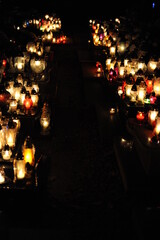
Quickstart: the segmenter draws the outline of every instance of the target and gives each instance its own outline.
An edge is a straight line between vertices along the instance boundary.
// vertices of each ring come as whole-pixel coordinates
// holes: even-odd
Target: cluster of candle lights
[[[33,26],[38,29],[42,32],[42,34],[41,38],[44,43],[54,43],[52,44],[66,43],[66,37],[63,33],[58,35],[55,33],[61,33],[62,27],[61,19],[55,15],[56,16],[52,15],[46,14],[45,15],[38,19],[31,19],[23,23],[23,28],[26,28],[32,25]]]
[[[35,168],[36,161],[35,156],[35,146],[33,143],[30,135],[26,136],[23,141],[19,141],[21,128],[21,117],[25,118],[26,117],[32,118],[36,115],[37,111],[41,112],[39,119],[41,130],[41,134],[48,134],[50,129],[51,114],[49,106],[45,101],[41,110],[39,108],[40,91],[39,86],[39,80],[41,76],[47,68],[47,60],[48,52],[45,51],[42,38],[35,42],[28,42],[26,46],[26,52],[21,53],[17,56],[11,56],[2,60],[1,69],[2,76],[0,86],[0,106],[2,110],[0,113],[0,182],[1,186],[9,182],[16,183],[24,183],[27,178],[30,178]],[[61,23],[60,19],[55,20],[46,15],[44,21],[38,21],[38,25],[43,32],[50,30],[58,31],[61,27]],[[6,171],[7,167],[6,163],[11,163],[13,170],[13,176],[7,176]],[[37,20],[33,20],[30,24],[37,24]]]
[[[122,19],[116,18],[116,19],[107,21],[91,20],[89,22],[93,45],[98,48],[105,53],[105,58],[104,69],[100,68],[97,68],[97,72],[101,71],[105,71],[107,80],[112,83],[113,82],[117,84],[117,92],[122,101],[125,101],[127,106],[133,107],[138,110],[135,117],[137,124],[142,124],[149,128],[152,132],[152,138],[149,138],[149,141],[153,143],[160,143],[160,115],[159,111],[160,97],[160,58],[155,57],[150,54],[146,51],[144,51],[143,47],[144,37],[142,40],[137,33],[127,31],[123,31],[127,29],[125,26],[126,22]],[[136,45],[135,43],[139,43]]]

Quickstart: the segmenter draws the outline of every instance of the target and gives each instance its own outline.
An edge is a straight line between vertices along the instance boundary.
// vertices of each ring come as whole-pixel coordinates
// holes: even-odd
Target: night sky
[[[64,25],[68,25],[72,27],[80,26],[84,24],[89,22],[87,21],[92,18],[93,19],[97,18],[102,20],[117,17],[124,15],[127,11],[130,15],[134,10],[139,11],[143,15],[147,11],[152,8],[152,1],[139,0],[130,1],[126,2],[126,0],[116,1],[110,0],[99,0],[95,1],[91,0],[82,0],[78,1],[68,0],[42,0],[44,1],[36,0],[26,0],[25,5],[23,0],[0,0],[1,3],[6,6],[6,12],[8,8],[12,9],[16,5],[20,6],[25,12],[31,12],[31,9],[38,10],[45,12],[52,13],[56,13],[61,19]],[[155,2],[157,6],[157,0]]]

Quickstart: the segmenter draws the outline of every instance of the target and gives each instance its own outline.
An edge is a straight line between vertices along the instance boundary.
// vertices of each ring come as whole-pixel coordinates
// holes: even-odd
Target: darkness
[[[61,46],[55,47],[54,65],[56,63],[52,78],[59,79],[59,95],[56,114],[59,115],[57,122],[58,130],[52,140],[56,142],[53,150],[48,149],[56,155],[52,164],[53,176],[51,176],[50,183],[53,188],[53,193],[57,193],[63,192],[62,196],[63,200],[67,202],[67,198],[72,201],[80,204],[73,207],[69,205],[67,207],[59,202],[51,194],[50,205],[44,206],[40,199],[36,199],[38,207],[34,206],[35,210],[33,216],[29,216],[33,225],[28,223],[28,234],[26,228],[23,233],[24,225],[28,222],[27,218],[30,213],[27,207],[25,209],[26,219],[17,228],[15,220],[17,213],[11,200],[10,208],[14,212],[4,216],[5,221],[2,225],[2,232],[9,230],[10,238],[3,238],[4,240],[13,239],[12,234],[27,233],[21,238],[28,239],[33,229],[33,236],[29,239],[39,239],[42,232],[43,237],[47,238],[47,227],[54,226],[54,230],[50,234],[51,239],[72,239],[73,236],[75,240],[106,239],[113,240],[124,237],[123,239],[144,239],[139,236],[131,236],[130,222],[134,217],[130,211],[134,210],[134,198],[129,202],[125,194],[121,196],[121,181],[117,166],[112,158],[112,151],[109,152],[112,142],[107,139],[108,146],[103,146],[99,143],[97,121],[95,114],[97,110],[99,119],[101,118],[101,102],[106,102],[101,95],[103,91],[103,86],[98,81],[85,79],[85,84],[81,82],[82,76],[82,72],[79,65],[84,63],[84,69],[86,63],[83,62],[89,51],[86,39],[84,45],[79,43],[84,43],[82,39],[76,38],[83,36],[83,32],[88,31],[88,19],[108,19],[125,15],[130,16],[136,13],[136,17],[142,20],[146,19],[150,22],[154,15],[158,16],[159,6],[157,2],[155,12],[152,8],[152,1],[138,0],[125,2],[125,0],[117,1],[104,1],[84,0],[78,1],[68,0],[42,0],[29,0],[24,3],[22,0],[1,0],[0,4],[3,13],[0,17],[3,18],[9,16],[11,12],[15,11],[15,22],[32,13],[55,13],[62,19],[62,27],[67,35],[73,36],[74,46]],[[96,105],[96,111],[82,104],[83,95],[81,89],[84,84],[86,93],[91,95],[88,99]],[[75,177],[77,186],[72,193],[72,188],[73,182],[67,182],[67,176],[72,172]],[[53,95],[52,89],[49,84],[42,89],[43,94],[47,88],[49,92],[49,97]],[[74,97],[77,103],[78,108],[73,109],[66,106],[69,101],[74,107]],[[93,196],[97,200],[87,208],[80,207],[81,201],[89,206],[90,202],[94,200]],[[81,128],[75,133],[73,129],[77,127],[76,122],[74,124],[74,119],[79,123]],[[83,130],[81,140],[78,147],[77,136],[81,136],[81,129]],[[3,220],[3,212],[0,211],[0,224]],[[66,183],[63,190],[63,183],[60,182],[61,176]],[[114,133],[122,130],[117,129],[112,125]],[[78,159],[74,159],[74,153],[79,154]],[[5,224],[9,218],[10,228]],[[88,150],[83,146],[83,142],[87,144]],[[42,148],[44,150],[49,147],[44,144]],[[82,57],[82,62],[78,59],[78,55]],[[112,133],[112,129],[104,129],[105,130]],[[90,188],[94,182],[93,192]],[[95,103],[97,99],[100,101],[97,105]],[[50,139],[45,141],[50,145]],[[68,164],[72,160],[72,167]],[[69,185],[69,192],[65,191]],[[39,229],[46,225],[46,229]],[[21,199],[17,199],[22,205]],[[60,112],[64,113],[62,118]],[[66,118],[66,125],[64,119],[64,115]],[[105,200],[103,203],[103,192]],[[64,133],[67,135],[64,140]],[[88,196],[88,203],[85,202]],[[55,238],[62,235],[62,238]],[[94,62],[89,58],[89,62]],[[68,80],[70,85],[66,85]],[[69,156],[64,156],[66,152]],[[83,170],[86,174],[84,178]],[[102,193],[102,203],[100,202]],[[74,150],[75,146],[79,149]],[[47,220],[50,216],[51,221]],[[101,122],[102,125],[107,123]],[[49,221],[51,225],[47,225]]]

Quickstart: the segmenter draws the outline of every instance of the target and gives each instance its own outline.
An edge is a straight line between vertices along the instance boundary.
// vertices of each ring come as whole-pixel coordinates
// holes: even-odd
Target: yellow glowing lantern
[[[137,97],[139,101],[144,102],[144,99],[146,95],[146,88],[144,87],[139,86],[138,91],[138,96]]]
[[[31,58],[30,65],[30,66],[33,72],[38,73],[42,73],[45,69],[47,64],[45,60],[43,59],[37,58],[33,58],[32,60]]]
[[[30,165],[34,166],[35,162],[35,148],[33,144],[30,136],[26,136],[28,137],[26,138],[22,147],[22,155],[23,153],[25,163],[29,163]]]
[[[133,84],[126,84],[125,89],[126,96],[130,97],[130,95]]]

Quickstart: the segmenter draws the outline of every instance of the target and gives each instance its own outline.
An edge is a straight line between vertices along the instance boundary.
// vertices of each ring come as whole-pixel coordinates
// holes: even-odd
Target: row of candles
[[[148,54],[149,50],[143,50],[144,39],[139,36],[128,28],[126,21],[121,21],[118,17],[114,20],[106,21],[91,20],[89,21],[91,31],[92,39],[94,46],[99,47],[103,46],[102,50],[105,55],[106,60],[105,61],[105,65],[103,70],[107,72],[106,73],[108,80],[112,81],[120,78],[124,78],[126,75],[131,74],[135,76],[140,69],[144,72],[148,74],[153,73],[156,69],[160,69],[160,58],[153,57],[152,53]],[[132,26],[133,30],[136,26]]]
[[[20,157],[17,152],[15,153],[17,146],[17,142],[19,131],[20,133],[21,123],[20,118],[17,118],[19,117],[13,115],[9,116],[3,116],[1,112],[0,125],[0,151],[1,157],[0,161],[2,166],[3,166],[0,170],[0,184],[6,183],[5,182],[5,162],[13,162],[14,177],[14,181],[16,179],[20,180],[21,179],[25,179],[27,173],[27,169],[26,167],[28,163],[33,169],[35,165],[35,146],[32,142],[31,136],[27,136],[22,145],[20,150],[21,154]],[[46,135],[50,129],[50,125],[51,115],[50,109],[48,103],[44,102],[42,109],[41,114],[39,121],[40,121],[41,133],[42,135]],[[1,163],[3,162],[4,164]]]
[[[35,18],[24,22],[23,24],[23,28],[26,28],[32,25],[33,26],[37,29],[39,29],[42,33],[41,38],[43,43],[49,42],[50,43],[65,43],[66,41],[66,36],[63,34],[58,35],[54,33],[62,33],[62,25],[60,17],[55,16],[47,14],[41,17],[43,18],[35,19]]]
[[[12,57],[12,56],[8,59],[3,59],[1,68],[2,76],[0,87],[0,104],[3,109],[4,105],[7,110],[1,112],[0,121],[0,152],[1,156],[0,161],[0,184],[6,184],[8,179],[12,182],[22,182],[30,176],[30,173],[34,171],[36,162],[35,155],[35,147],[30,136],[27,136],[21,145],[18,140],[21,138],[20,130],[21,132],[21,116],[26,117],[26,116],[34,117],[37,110],[40,106],[40,91],[38,81],[39,77],[43,73],[47,66],[47,61],[45,57],[48,53],[44,51],[42,39],[37,42],[28,42],[26,46],[26,52],[24,52],[22,56]],[[50,130],[51,114],[50,108],[47,102],[44,102],[40,110],[39,121],[41,131],[40,134],[44,135],[48,134]],[[13,168],[14,175],[13,179],[6,173],[7,163],[11,163]],[[29,68],[34,74],[34,79],[29,79],[26,72]],[[57,24],[60,23],[57,19]]]
[[[30,167],[31,165],[31,169],[34,168],[35,164],[35,148],[34,144],[33,144],[30,136],[27,136],[19,152],[14,155],[13,156],[12,151],[10,147],[6,144],[4,149],[2,151],[2,156],[3,160],[7,161],[11,161],[9,162],[12,163],[14,175],[12,181],[16,182],[18,181],[25,180],[25,179],[27,175],[27,163]],[[5,174],[5,170],[6,166],[4,165],[3,164],[0,168],[0,184],[2,184],[6,183],[9,177],[9,176]]]
[[[160,114],[159,110],[160,96],[160,77],[159,73],[160,65],[160,60],[148,55],[148,61],[145,57],[146,52],[143,52],[140,48],[141,44],[140,40],[138,46],[134,46],[132,44],[132,40],[136,37],[126,33],[123,41],[121,38],[121,29],[124,30],[123,26],[121,26],[121,22],[119,19],[115,19],[112,23],[113,28],[110,30],[108,22],[103,22],[92,20],[90,20],[90,27],[92,35],[92,41],[95,47],[100,47],[99,50],[105,52],[106,57],[105,62],[103,67],[100,62],[96,65],[97,69],[97,73],[105,72],[108,80],[111,81],[115,80],[118,86],[117,88],[117,92],[123,102],[125,100],[128,107],[134,107],[137,111],[135,118],[137,123],[141,125],[143,124],[146,128],[150,129],[152,133],[152,137],[147,140],[152,143],[160,143]],[[131,52],[134,52],[134,50],[137,50],[137,54],[132,56]],[[131,50],[131,46],[135,48]],[[140,110],[139,107],[142,109],[144,110]]]

